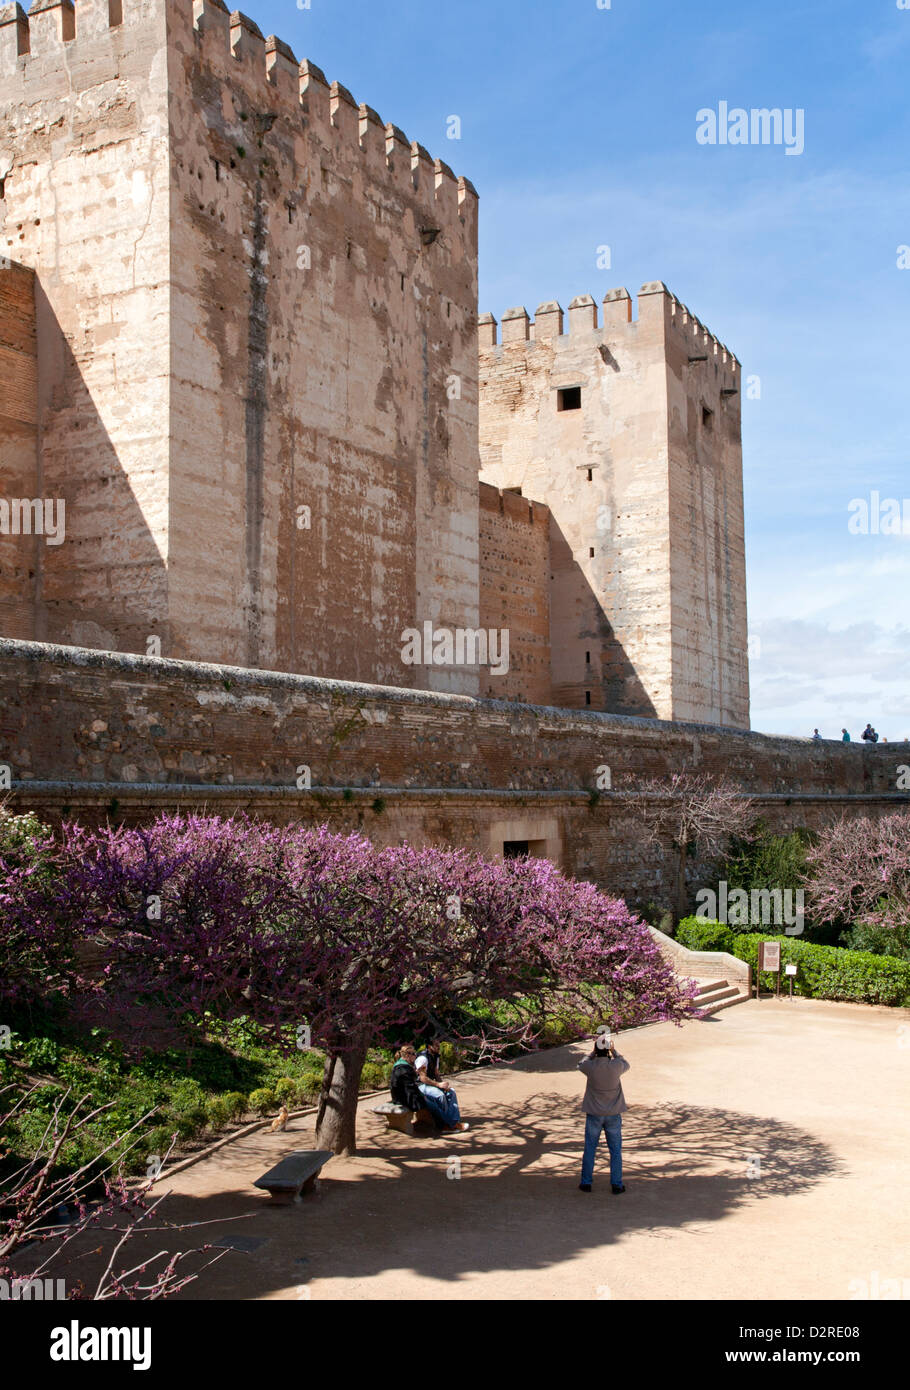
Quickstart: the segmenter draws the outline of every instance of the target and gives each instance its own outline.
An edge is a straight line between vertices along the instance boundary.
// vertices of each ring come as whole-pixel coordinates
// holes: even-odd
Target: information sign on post
[[[759,943],[758,968],[756,982],[756,998],[760,997],[761,982],[760,977],[763,970],[777,974],[777,991],[778,997],[780,992],[780,970],[781,966],[780,953],[780,943],[772,941],[763,941]]]

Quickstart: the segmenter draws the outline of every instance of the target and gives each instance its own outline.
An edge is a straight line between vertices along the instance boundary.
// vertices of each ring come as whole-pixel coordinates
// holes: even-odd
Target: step
[[[737,1004],[749,1001],[749,996],[745,991],[734,988],[730,988],[721,994],[713,995],[704,1003],[698,1002],[698,1006],[704,1016],[710,1016],[719,1011]]]
[[[696,996],[700,997],[721,987],[727,987],[730,983],[725,979],[704,979],[700,980],[696,979]]]

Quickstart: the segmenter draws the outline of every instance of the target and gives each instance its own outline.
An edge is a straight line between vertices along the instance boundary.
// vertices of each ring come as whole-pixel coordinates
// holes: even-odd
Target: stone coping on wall
[[[558,802],[583,804],[591,800],[588,792],[568,789],[546,790],[536,789],[488,788],[368,786],[316,786],[300,791],[270,784],[222,783],[141,783],[98,781],[54,781],[24,778],[12,780],[10,791],[19,794],[31,793],[46,799],[78,794],[82,801],[92,792],[100,799],[114,795],[120,799],[156,797],[160,799],[262,799],[317,800],[322,797],[342,801],[352,797],[361,800],[391,797],[417,799],[458,798],[487,801],[499,798],[518,801],[553,800]],[[783,792],[779,793],[750,793],[750,799],[758,803],[786,803],[795,802],[844,804],[844,793]],[[910,798],[907,793],[850,793],[850,802],[907,804]],[[614,790],[598,793],[598,800],[620,802],[641,796],[637,791]]]
[[[464,712],[473,710],[528,715],[557,721],[568,730],[592,733],[599,729],[632,730],[719,735],[725,738],[792,746],[796,750],[819,747],[811,737],[771,734],[714,724],[685,722],[513,702],[449,693],[370,684],[288,673],[21,640],[0,637],[0,661],[15,658],[68,667],[79,667],[129,676],[167,680],[168,676],[199,684],[230,682],[231,694],[261,688],[312,697],[342,695],[351,698]],[[839,739],[822,740],[823,745],[875,753],[910,745],[897,743],[869,745],[857,741],[844,746]]]

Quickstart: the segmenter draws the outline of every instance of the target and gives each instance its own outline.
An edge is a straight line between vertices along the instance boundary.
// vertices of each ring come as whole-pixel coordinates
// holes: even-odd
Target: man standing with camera
[[[622,1179],[622,1114],[627,1108],[620,1077],[630,1068],[630,1064],[616,1052],[610,1034],[604,1029],[598,1032],[593,1052],[577,1064],[587,1083],[581,1107],[586,1114],[585,1136],[580,1191],[591,1193],[596,1152],[601,1133],[605,1132],[610,1158],[611,1190],[616,1195],[625,1191]]]

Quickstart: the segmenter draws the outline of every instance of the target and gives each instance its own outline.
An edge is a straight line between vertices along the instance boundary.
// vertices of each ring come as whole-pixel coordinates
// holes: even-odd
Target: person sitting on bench
[[[418,1079],[418,1088],[425,1098],[431,1098],[443,1106],[450,1122],[463,1129],[468,1129],[468,1124],[462,1122],[456,1094],[450,1083],[441,1079],[439,1071],[440,1063],[440,1045],[438,1040],[432,1038],[417,1057],[414,1063]]]
[[[415,1113],[425,1109],[431,1114],[438,1129],[454,1130],[467,1129],[457,1116],[453,1119],[446,1105],[432,1096],[423,1093],[418,1083],[418,1075],[415,1068],[416,1050],[411,1044],[405,1044],[400,1049],[391,1073],[390,1090],[393,1102],[403,1105]]]

